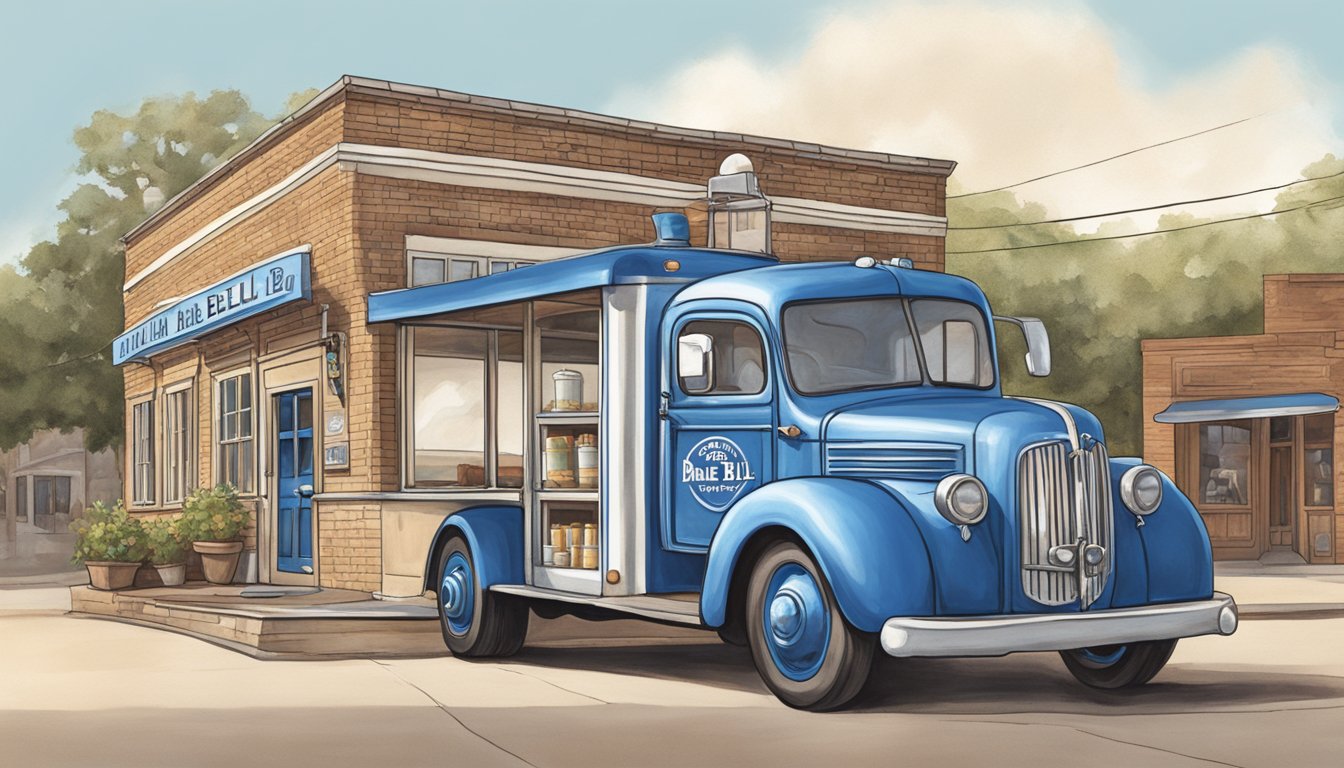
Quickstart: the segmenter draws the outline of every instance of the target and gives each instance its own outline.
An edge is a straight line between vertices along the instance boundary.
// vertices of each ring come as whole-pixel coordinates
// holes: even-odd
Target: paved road
[[[1344,619],[1247,621],[1235,637],[1187,640],[1155,684],[1125,695],[1100,695],[1074,684],[1054,654],[962,661],[883,661],[871,686],[848,712],[817,716],[781,706],[761,687],[745,651],[715,643],[584,648],[529,648],[504,664],[447,659],[261,662],[184,636],[157,630],[58,614],[60,590],[0,589],[0,765],[53,766],[567,766],[838,766],[861,765],[1338,766],[1344,710]],[[608,635],[609,624],[591,624],[594,639]]]

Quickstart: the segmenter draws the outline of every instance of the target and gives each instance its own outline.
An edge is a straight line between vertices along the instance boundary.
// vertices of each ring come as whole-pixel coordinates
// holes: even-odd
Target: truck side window
[[[766,381],[764,346],[760,334],[750,325],[741,321],[700,320],[687,323],[680,332],[679,340],[697,334],[709,336],[712,340],[713,365],[709,367],[704,376],[679,378],[679,383],[684,393],[700,395],[752,395],[764,392]]]

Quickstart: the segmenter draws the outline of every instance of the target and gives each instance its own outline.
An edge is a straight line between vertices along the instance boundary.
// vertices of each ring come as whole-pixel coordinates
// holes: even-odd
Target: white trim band
[[[624,173],[477,156],[342,142],[326,149],[284,179],[224,213],[172,247],[126,281],[122,289],[127,292],[178,257],[206,243],[228,229],[259,212],[336,163],[357,173],[469,187],[536,193],[655,206],[682,206],[705,198],[704,186]],[[778,222],[939,237],[946,234],[946,217],[869,208],[795,198],[773,199],[774,219]]]

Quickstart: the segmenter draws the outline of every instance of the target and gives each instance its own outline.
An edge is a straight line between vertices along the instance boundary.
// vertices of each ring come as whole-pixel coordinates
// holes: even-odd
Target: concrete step
[[[348,658],[434,656],[447,654],[431,601],[381,602],[364,593],[336,590],[260,599],[242,597],[242,587],[217,587],[206,585],[104,592],[85,586],[71,587],[71,612],[76,615],[114,619],[181,632],[260,658]]]

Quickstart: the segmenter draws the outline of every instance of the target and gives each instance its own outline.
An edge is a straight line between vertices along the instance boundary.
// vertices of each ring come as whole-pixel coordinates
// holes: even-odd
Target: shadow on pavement
[[[1019,712],[1053,712],[1073,714],[1151,714],[1246,709],[1261,710],[1267,705],[1344,698],[1344,679],[1313,675],[1246,671],[1203,671],[1186,668],[1167,668],[1150,684],[1133,690],[1106,692],[1090,689],[1075,681],[1055,653],[1038,653],[975,659],[896,659],[878,655],[870,682],[848,711],[899,712],[946,714],[1003,714]],[[721,644],[547,648],[527,647],[515,658],[516,662],[546,667],[626,674],[714,686],[731,690],[766,693],[747,649]]]

